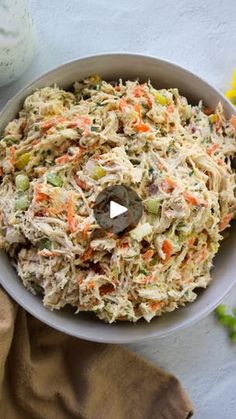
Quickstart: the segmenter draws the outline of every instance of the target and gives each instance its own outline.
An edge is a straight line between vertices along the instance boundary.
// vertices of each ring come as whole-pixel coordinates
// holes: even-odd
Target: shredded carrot
[[[67,216],[68,226],[71,233],[75,232],[76,230],[75,220],[74,215],[74,204],[73,195],[71,194],[68,200],[67,205]]]
[[[57,121],[54,119],[52,120],[50,120],[43,123],[40,128],[41,128],[41,131],[46,131],[50,129],[51,128],[56,125]]]
[[[153,96],[148,95],[148,93],[146,93],[146,101],[149,108],[152,108],[153,102],[154,101],[152,97]]]
[[[4,173],[3,170],[2,166],[1,168],[0,166],[0,177],[2,177]]]
[[[136,97],[140,97],[144,96],[146,92],[145,92],[144,88],[145,89],[146,84],[144,83],[145,84],[138,85],[134,87],[133,92],[134,96]]]
[[[68,162],[69,160],[69,155],[67,154],[64,155],[55,159],[56,164],[58,165],[62,165]]]
[[[12,145],[9,150],[10,152],[10,154],[8,160],[11,165],[14,165],[16,160],[15,152],[17,151],[15,149]]]
[[[167,238],[166,240],[164,240],[162,247],[162,251],[164,252],[165,256],[165,261],[167,261],[170,257],[172,253],[173,249],[173,247],[171,243]]]
[[[89,190],[89,188],[87,184],[83,181],[77,177],[75,177],[75,180],[77,184],[82,190],[87,191]]]
[[[175,181],[169,177],[168,177],[162,182],[161,186],[164,192],[168,193],[172,192],[175,188],[177,186]]]
[[[48,207],[50,208],[46,208],[45,211],[48,215],[53,216],[54,216],[58,215],[64,212],[65,210],[65,208],[63,207]]]
[[[230,120],[230,122],[235,129],[236,129],[236,115],[233,115]]]
[[[229,223],[232,219],[233,217],[233,213],[230,213],[228,214],[222,218],[222,219],[219,226],[220,230],[221,231],[222,231],[227,227]]]
[[[81,157],[85,150],[84,148],[80,147],[79,148],[79,149],[74,156],[70,157],[72,158],[68,157],[70,158],[68,159],[72,161],[75,162],[79,161]]]
[[[123,111],[125,107],[129,106],[128,105],[128,103],[126,99],[125,98],[121,98],[119,102],[119,107],[121,111]]]
[[[143,123],[142,119],[141,106],[139,104],[135,104],[134,107],[135,112],[139,113],[138,114],[138,122],[139,123],[135,124],[135,129],[139,132],[145,132],[150,131],[150,126],[147,124]]]
[[[77,282],[79,286],[82,285],[83,281],[84,283],[84,279],[81,275],[80,277],[79,275],[78,280]]]
[[[143,85],[139,85],[135,86],[133,90],[133,94],[135,97],[139,97],[143,96],[144,92],[144,83]]]
[[[57,117],[59,118],[54,118],[49,120],[42,123],[41,127],[40,127],[42,131],[46,131],[60,123],[63,123],[67,121],[67,119],[63,117]]]
[[[141,85],[139,85],[134,87],[133,92],[134,96],[139,98],[142,97],[144,98],[146,102],[148,107],[151,108],[153,103],[151,95],[150,96],[146,90],[145,92],[145,88],[146,84],[145,83]]]
[[[200,202],[199,201],[196,197],[192,195],[187,192],[183,192],[182,194],[186,201],[192,205],[196,205],[195,206],[199,205]]]
[[[84,129],[88,128],[91,124],[91,119],[85,116],[81,115],[77,115],[72,119],[74,120],[70,123],[69,127],[73,128],[74,127],[78,126],[82,129]],[[75,124],[75,126],[72,125]]]
[[[212,144],[209,148],[208,147],[207,154],[211,156],[219,147],[219,145],[215,143],[216,144]]]
[[[110,293],[114,291],[114,286],[111,284],[105,284],[103,285],[99,288],[100,296],[102,296]]]
[[[49,198],[48,194],[45,193],[41,191],[41,189],[40,185],[36,185],[34,189],[34,198],[36,202],[38,202],[47,201]]]
[[[139,132],[145,132],[150,131],[150,126],[147,124],[141,123],[137,125],[136,124],[135,129]]]
[[[143,259],[146,260],[148,260],[152,258],[154,254],[154,251],[152,249],[148,249],[143,255]]]
[[[208,254],[208,251],[207,246],[208,245],[204,244],[198,255],[197,260],[196,258],[196,263],[199,263],[203,261],[207,258]]]
[[[90,223],[86,223],[83,230],[82,234],[83,240],[86,240],[88,236],[88,234],[90,227]]]
[[[219,115],[215,124],[216,130],[218,132],[222,126],[222,122],[220,118],[219,119]]]
[[[82,262],[84,262],[90,259],[93,253],[93,249],[90,247],[88,247],[86,251],[84,253],[80,258]]]

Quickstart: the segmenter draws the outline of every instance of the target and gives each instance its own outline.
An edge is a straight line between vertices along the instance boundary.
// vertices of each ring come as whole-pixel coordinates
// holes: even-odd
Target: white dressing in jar
[[[36,41],[35,30],[29,10],[27,0],[0,0],[0,87],[11,82],[18,78],[26,69],[30,63],[34,54]]]

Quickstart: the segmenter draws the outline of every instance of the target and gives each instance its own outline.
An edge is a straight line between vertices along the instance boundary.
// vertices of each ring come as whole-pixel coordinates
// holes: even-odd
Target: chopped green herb
[[[91,126],[91,131],[94,132],[98,132],[99,131],[99,127],[95,126]]]
[[[227,314],[227,310],[226,305],[222,304],[220,304],[216,309],[215,311],[217,315],[217,316],[221,317],[219,316],[225,316],[223,315]]]
[[[156,256],[154,256],[151,261],[150,265],[153,266],[155,266],[157,264],[158,260]]]
[[[142,267],[139,269],[139,273],[140,273],[146,276],[148,275],[148,271],[144,268],[146,267]]]
[[[40,241],[39,245],[39,249],[42,250],[44,249],[51,250],[52,246],[52,244],[50,240],[48,239],[44,239]]]

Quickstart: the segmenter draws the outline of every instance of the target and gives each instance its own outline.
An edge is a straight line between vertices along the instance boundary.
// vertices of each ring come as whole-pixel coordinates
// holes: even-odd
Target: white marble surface
[[[0,90],[0,108],[23,85],[40,74],[66,61],[86,55],[101,52],[124,51],[145,53],[155,55],[175,61],[202,76],[222,90],[228,88],[233,67],[236,66],[236,0],[192,0],[116,0],[52,0],[48,1],[30,0],[32,12],[38,29],[38,51],[33,63],[29,69],[20,80]],[[230,344],[225,331],[217,325],[213,315],[211,314],[195,326],[179,332],[172,336],[139,344],[129,345],[130,349],[134,350],[153,362],[165,368],[180,377],[196,407],[195,419],[236,419],[236,345]],[[236,306],[236,286],[226,300],[227,304]]]

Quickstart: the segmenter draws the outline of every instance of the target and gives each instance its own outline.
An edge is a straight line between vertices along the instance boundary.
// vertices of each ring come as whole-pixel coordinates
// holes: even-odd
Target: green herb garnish
[[[52,244],[50,240],[48,239],[44,239],[40,241],[39,245],[39,249],[42,250],[44,249],[51,250],[52,246]]]

